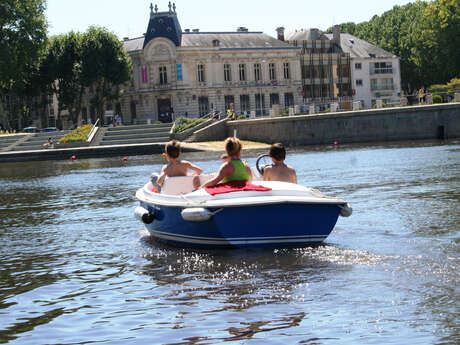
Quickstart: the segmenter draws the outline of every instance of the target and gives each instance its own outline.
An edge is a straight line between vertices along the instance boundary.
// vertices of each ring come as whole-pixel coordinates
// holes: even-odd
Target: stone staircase
[[[161,143],[169,141],[172,124],[164,124],[126,125],[115,127],[106,128],[105,132],[98,144],[103,146],[110,145],[148,144],[149,143]]]
[[[0,152],[5,152],[10,150],[10,147],[12,147],[16,144],[23,140],[28,136],[30,136],[30,134],[17,134],[15,135],[4,135],[0,136]]]
[[[25,140],[19,140],[16,144],[9,147],[8,151],[20,151],[39,150],[43,150],[43,145],[50,136],[56,144],[58,140],[70,131],[57,131],[55,132],[43,132],[32,134],[26,135]]]

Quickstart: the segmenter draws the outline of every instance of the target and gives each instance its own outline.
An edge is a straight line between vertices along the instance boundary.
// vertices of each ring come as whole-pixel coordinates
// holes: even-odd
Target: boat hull
[[[340,212],[340,207],[335,204],[322,204],[288,203],[247,206],[241,207],[237,206],[220,208],[209,208],[210,211],[215,213],[209,220],[198,222],[184,220],[181,213],[184,208],[178,207],[171,207],[141,202],[142,207],[154,214],[154,222],[145,225],[152,236],[161,242],[178,246],[215,248],[226,247],[272,247],[295,246],[318,244],[324,241],[334,228]]]

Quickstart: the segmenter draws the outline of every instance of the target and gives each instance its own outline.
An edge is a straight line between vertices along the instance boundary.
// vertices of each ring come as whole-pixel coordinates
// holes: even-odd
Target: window
[[[264,115],[265,113],[264,105],[265,101],[264,100],[264,94],[259,94],[259,93],[255,95],[256,113],[256,115]]]
[[[254,64],[254,80],[259,81],[257,80],[261,80],[261,65],[259,63],[255,63],[257,64]]]
[[[197,72],[198,82],[205,82],[205,66],[203,64],[199,64],[197,67]]]
[[[355,69],[357,70],[361,70],[362,68],[362,64],[360,63],[355,63]]]
[[[231,81],[231,65],[229,64],[224,64],[224,81],[228,82]]]
[[[392,63],[390,62],[377,62],[375,63],[374,64],[374,73],[377,74],[389,74],[393,73],[392,68]]]
[[[203,116],[208,114],[209,112],[209,104],[208,97],[198,97],[199,112],[200,116]]]
[[[244,64],[239,64],[239,77],[240,81],[246,81],[246,65]]]
[[[160,85],[166,85],[167,83],[167,71],[166,66],[160,66],[159,69]]]
[[[240,102],[241,112],[244,113],[248,112],[250,109],[250,104],[249,95],[240,95]]]
[[[275,64],[273,63],[269,63],[269,76],[270,80],[276,80],[276,73]]]
[[[285,107],[288,107],[294,105],[294,100],[293,93],[285,93],[284,96],[284,103]]]
[[[224,95],[225,109],[225,110],[230,109],[232,104],[234,104],[234,96],[232,95],[226,95],[225,97]]]
[[[290,79],[290,72],[289,63],[283,63],[284,79]]]
[[[275,104],[279,104],[279,94],[277,93],[271,93],[270,96],[270,108]]]
[[[363,80],[361,79],[357,79],[356,82],[356,86],[362,86],[363,84]]]
[[[394,89],[393,82],[393,78],[383,78],[381,79],[371,79],[371,89],[372,91],[379,90],[392,90]]]

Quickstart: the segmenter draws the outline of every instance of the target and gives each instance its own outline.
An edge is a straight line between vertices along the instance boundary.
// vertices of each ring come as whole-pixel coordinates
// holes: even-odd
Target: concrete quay
[[[81,147],[57,149],[30,150],[26,151],[0,152],[0,163],[11,162],[35,161],[56,160],[67,160],[74,156],[78,159],[87,158],[95,158],[121,156],[160,154],[164,152],[164,148],[165,142],[161,143],[145,144],[116,145],[104,146]],[[195,148],[192,146],[187,146],[182,148],[183,152],[192,151],[202,151],[201,149]]]
[[[447,139],[460,138],[460,103],[443,104],[355,111],[306,115],[287,116],[274,118],[262,118],[246,120],[229,121],[224,124],[216,124],[212,134],[213,140],[221,139],[232,135],[236,131],[238,138],[267,143],[281,142],[287,145],[311,145],[330,144],[336,141],[340,143],[354,143],[438,139]],[[204,140],[204,135],[199,139]]]

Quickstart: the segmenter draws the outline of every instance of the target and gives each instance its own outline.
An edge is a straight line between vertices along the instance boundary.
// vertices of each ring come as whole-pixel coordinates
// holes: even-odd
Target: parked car
[[[41,132],[53,132],[57,131],[57,128],[55,127],[49,127],[41,129]]]
[[[23,129],[22,128],[22,132],[27,133],[34,133],[39,132],[39,131],[37,127],[27,127]]]

